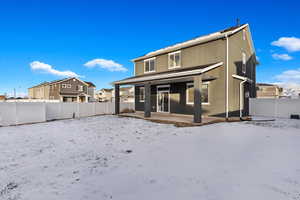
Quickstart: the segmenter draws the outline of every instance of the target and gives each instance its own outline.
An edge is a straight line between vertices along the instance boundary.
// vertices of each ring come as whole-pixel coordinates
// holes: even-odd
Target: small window
[[[81,92],[83,91],[83,86],[82,85],[78,85],[78,91],[82,91]]]
[[[187,83],[186,98],[186,103],[189,104],[194,104],[194,88],[193,83]],[[201,96],[202,104],[209,104],[208,93],[208,83],[203,83],[202,86],[202,92]]]
[[[144,87],[140,87],[139,90],[139,102],[144,102],[145,98],[145,88]]]
[[[67,84],[67,88],[71,88],[71,84]]]
[[[150,58],[152,59],[148,59],[144,61],[145,73],[150,72],[154,72],[155,70],[155,58]]]
[[[66,84],[62,84],[62,88],[67,88]]]
[[[245,75],[246,71],[247,57],[245,52],[242,52],[242,71]]]
[[[243,30],[243,40],[246,40],[246,30]]]
[[[169,53],[169,69],[174,68],[180,67],[181,65],[181,53],[180,51],[176,51],[178,52]]]

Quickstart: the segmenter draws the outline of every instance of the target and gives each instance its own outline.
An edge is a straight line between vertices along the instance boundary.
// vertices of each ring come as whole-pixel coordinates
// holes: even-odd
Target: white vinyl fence
[[[50,120],[64,119],[85,117],[98,115],[105,114],[113,114],[115,110],[114,107],[114,102],[96,103],[60,103],[38,102],[0,102],[0,126],[14,125],[32,123],[49,121]],[[134,109],[134,103],[120,103],[120,109],[121,113],[124,109]]]
[[[250,115],[255,116],[256,116],[276,117],[281,118],[290,118],[291,113],[292,114],[296,114],[300,115],[300,99],[258,99],[252,98],[254,99],[250,99]]]

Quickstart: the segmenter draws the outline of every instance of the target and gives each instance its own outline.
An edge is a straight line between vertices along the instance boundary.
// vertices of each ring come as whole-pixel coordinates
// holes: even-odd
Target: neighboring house
[[[97,92],[97,100],[100,102],[113,102],[115,97],[114,89],[109,89],[103,88]],[[133,103],[134,101],[134,87],[130,86],[132,87],[124,87],[120,88],[120,101],[122,102],[129,103]]]
[[[112,93],[113,89],[108,89],[104,88],[100,90],[99,90],[96,95],[96,99],[100,102],[112,102]]]
[[[120,98],[120,102],[129,103],[133,103],[134,101],[134,87],[132,86],[130,87],[124,87],[120,88],[119,94]],[[115,96],[115,90],[114,89],[112,92],[113,100]]]
[[[29,98],[36,99],[49,99],[49,93],[50,87],[48,82],[44,82],[40,84],[39,84],[28,89],[28,92]]]
[[[88,88],[87,93],[89,97],[88,96],[88,101],[91,102],[95,102],[96,100],[96,92],[95,94],[96,86],[91,82],[87,82],[86,80],[87,85],[88,83]]]
[[[59,100],[62,102],[88,102],[94,98],[94,94],[95,86],[93,83],[83,81],[77,78],[68,78],[64,79],[50,82],[45,82],[38,85],[30,88],[28,90],[30,100],[31,99],[57,100]]]
[[[257,94],[257,98],[280,98],[282,95],[283,89],[280,87],[276,85],[272,84],[261,83],[257,83],[256,86]]]
[[[145,117],[150,117],[152,112],[159,112],[185,114],[189,114],[194,115],[194,122],[201,122],[201,116],[223,116],[227,118],[234,116],[247,116],[249,111],[249,97],[256,97],[256,60],[255,51],[248,23],[243,25],[234,27],[190,40],[167,47],[148,53],[143,56],[133,59],[135,71],[134,76],[129,78],[114,82],[116,93],[116,100],[119,96],[120,86],[125,85],[135,85],[135,110],[144,112]],[[116,102],[116,113],[119,113],[119,105],[118,99]]]
[[[6,95],[0,95],[0,101],[5,101],[6,99]]]

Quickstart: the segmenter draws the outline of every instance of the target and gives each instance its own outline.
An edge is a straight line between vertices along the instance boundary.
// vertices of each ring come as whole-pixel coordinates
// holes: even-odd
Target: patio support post
[[[120,113],[120,93],[119,95],[120,86],[116,84],[115,87],[115,92],[114,90],[115,94],[115,113],[116,115]]]
[[[202,121],[202,101],[201,96],[202,90],[201,92],[202,86],[202,76],[200,75],[194,77],[194,123],[201,123]]]
[[[150,83],[146,83],[144,89],[145,87],[145,93],[144,108],[144,117],[151,117],[151,85]]]

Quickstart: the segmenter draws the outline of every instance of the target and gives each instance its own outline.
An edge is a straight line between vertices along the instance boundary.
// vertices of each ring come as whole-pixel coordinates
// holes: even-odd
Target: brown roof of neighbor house
[[[114,90],[110,88],[108,89],[106,88],[102,88],[101,91],[103,91],[110,92]]]
[[[37,85],[30,87],[29,89],[41,86],[49,84],[49,82],[45,82],[47,81],[43,82]]]
[[[83,81],[89,85],[89,87],[97,87],[91,82],[85,81]]]
[[[70,77],[68,78],[67,78],[56,80],[49,82],[43,82],[35,86],[29,88],[29,89],[32,88],[38,87],[44,85],[53,84],[67,80],[75,78],[76,79],[86,84],[91,87],[97,87],[91,82],[83,81],[75,77]]]

